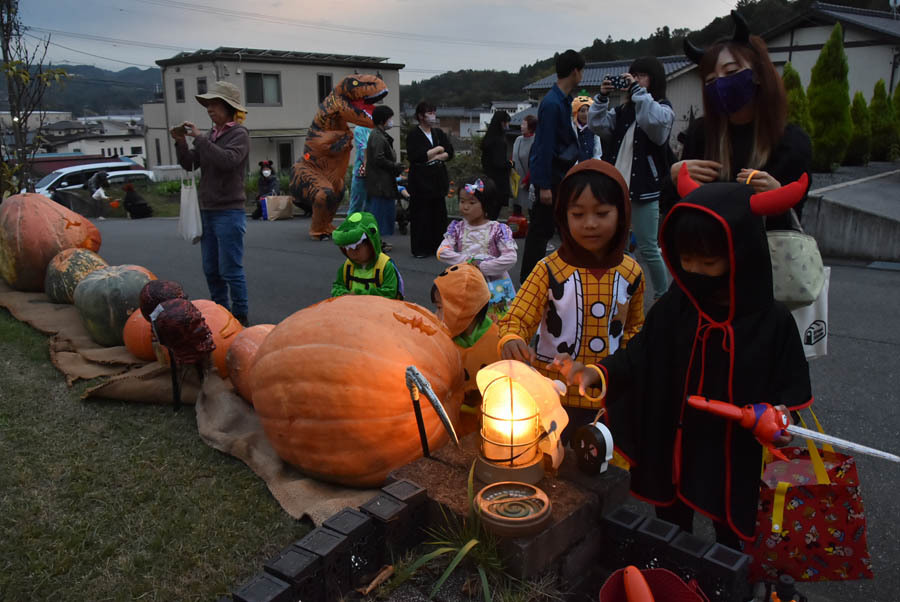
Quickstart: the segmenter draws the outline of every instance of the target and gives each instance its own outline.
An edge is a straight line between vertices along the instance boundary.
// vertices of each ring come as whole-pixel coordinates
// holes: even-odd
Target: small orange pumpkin
[[[193,305],[199,310],[212,334],[216,347],[212,354],[213,362],[219,375],[223,378],[227,378],[229,374],[226,358],[227,353],[236,335],[242,331],[243,327],[237,319],[224,307],[210,300],[201,299],[192,301]],[[169,355],[166,350],[154,342],[154,349],[156,357],[162,364],[169,365]]]
[[[145,319],[139,310],[135,310],[129,317],[125,324],[123,331],[124,344],[130,353],[136,357],[143,360],[152,361],[156,359],[153,343],[152,331],[150,323]]]
[[[43,291],[47,265],[61,250],[74,247],[85,248],[95,252],[99,251],[101,240],[99,230],[86,218],[39,194],[28,193],[10,196],[0,204],[0,274],[13,288],[23,291]]]
[[[250,371],[255,360],[259,347],[275,326],[271,324],[259,324],[245,329],[236,335],[226,355],[229,376],[238,394],[252,405],[252,390],[250,386]]]
[[[316,478],[351,486],[369,487],[382,484],[389,472],[423,455],[416,421],[405,379],[406,368],[414,364],[429,381],[451,419],[456,421],[463,393],[463,372],[459,352],[443,325],[431,312],[417,305],[376,296],[348,295],[330,299],[294,313],[276,326],[261,345],[250,373],[253,403],[269,441],[280,457]],[[437,449],[449,438],[435,411],[423,400],[422,412],[430,448]]]

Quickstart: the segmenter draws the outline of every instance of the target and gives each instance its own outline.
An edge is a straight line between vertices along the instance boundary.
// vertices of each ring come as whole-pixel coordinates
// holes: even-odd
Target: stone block
[[[234,602],[292,602],[293,596],[291,585],[272,575],[265,573],[259,573],[253,577],[232,594]]]
[[[374,521],[371,517],[357,510],[348,507],[325,520],[323,526],[336,532],[346,536],[349,549],[350,579],[352,587],[359,587],[368,583],[370,579],[381,567],[384,557],[384,546],[376,545],[377,537]]]
[[[296,546],[321,557],[321,576],[326,597],[341,596],[350,589],[350,549],[346,536],[324,527],[317,527],[297,542]]]
[[[603,517],[603,530],[607,544],[604,548],[601,560],[605,565],[611,568],[618,568],[632,564],[638,564],[640,552],[636,530],[647,517],[624,507],[620,507]]]
[[[324,593],[322,575],[322,559],[319,555],[292,544],[264,564],[264,571],[290,584],[295,592],[306,602],[319,602],[324,600]]]
[[[687,532],[681,531],[671,543],[668,554],[663,560],[663,567],[673,571],[686,581],[697,578],[704,568],[704,554],[712,547],[712,543]]]
[[[751,557],[736,550],[716,543],[704,554],[705,566],[698,579],[702,589],[712,602],[727,602],[731,600],[746,600],[750,594],[748,579]]]
[[[638,549],[638,553],[636,558],[638,566],[642,568],[659,568],[662,564],[663,560],[669,553],[669,546],[680,530],[677,525],[655,517],[648,517],[635,530]]]

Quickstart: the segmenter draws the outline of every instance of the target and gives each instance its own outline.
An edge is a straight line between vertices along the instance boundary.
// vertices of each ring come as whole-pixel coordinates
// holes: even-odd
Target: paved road
[[[827,262],[832,266],[829,356],[811,363],[815,405],[828,433],[900,452],[900,330],[897,308],[900,295],[900,265],[895,269],[874,269],[861,265]],[[249,280],[251,321],[275,323],[303,307],[326,297],[343,257],[332,243],[307,240],[308,220],[296,219],[285,222],[248,222],[245,264]],[[814,600],[848,601],[853,600],[892,601],[900,598],[900,465],[860,456],[859,469],[868,518],[869,544],[877,579],[870,581],[805,585],[803,589]],[[175,219],[156,218],[143,220],[108,220],[97,223],[103,235],[102,255],[110,264],[133,263],[146,266],[162,278],[179,280],[193,299],[208,296],[200,264],[200,249],[175,237]],[[430,283],[443,266],[435,259],[413,259],[409,253],[408,238],[397,235],[390,239],[396,249],[391,253],[403,273],[408,299],[430,307]]]

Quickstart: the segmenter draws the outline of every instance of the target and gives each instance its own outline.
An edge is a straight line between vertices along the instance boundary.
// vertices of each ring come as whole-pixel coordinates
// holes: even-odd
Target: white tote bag
[[[828,318],[828,294],[830,279],[830,267],[824,267],[824,283],[818,296],[814,302],[808,305],[792,310],[792,314],[796,322],[807,359],[826,356],[827,352],[827,345],[829,325]]]
[[[178,226],[178,233],[182,238],[195,244],[199,242],[202,236],[202,224],[200,212],[199,203],[194,172],[191,172],[190,179],[182,178],[181,182],[180,205],[180,212]]]

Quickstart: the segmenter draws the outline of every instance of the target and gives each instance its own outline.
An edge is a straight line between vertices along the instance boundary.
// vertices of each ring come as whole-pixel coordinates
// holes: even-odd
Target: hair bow
[[[464,189],[469,194],[473,194],[476,192],[484,192],[484,184],[481,179],[477,179],[473,184],[465,184]]]

